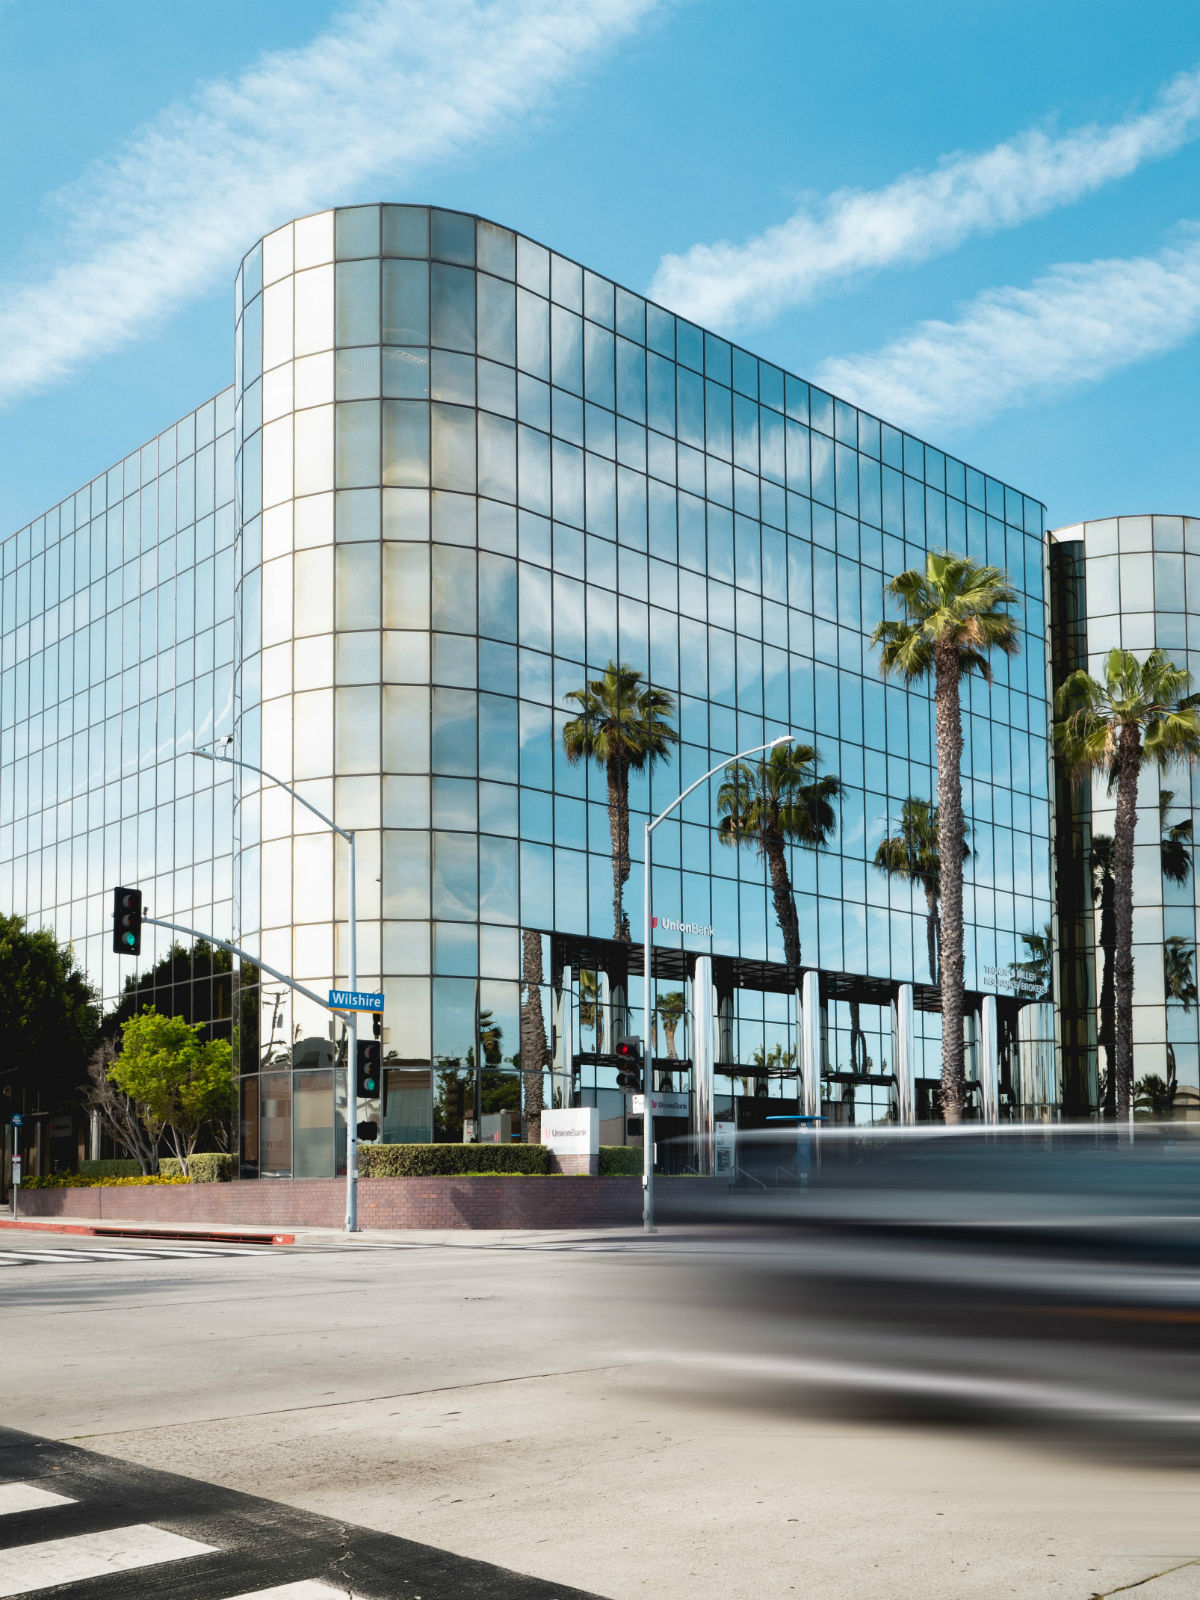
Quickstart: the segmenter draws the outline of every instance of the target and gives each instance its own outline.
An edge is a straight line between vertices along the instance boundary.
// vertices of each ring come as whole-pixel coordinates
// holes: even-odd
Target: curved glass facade
[[[1200,776],[1180,765],[1161,775],[1151,767],[1141,772],[1134,869],[1134,1080],[1153,1075],[1176,1087],[1176,1110],[1200,1112],[1200,1011],[1195,1002],[1197,901],[1192,845],[1200,818]],[[1073,589],[1079,620],[1074,664],[1102,677],[1104,656],[1116,645],[1140,654],[1160,647],[1200,680],[1200,518],[1145,514],[1094,520],[1056,530],[1051,536],[1059,589]],[[1105,916],[1103,864],[1092,843],[1112,839],[1116,799],[1098,777],[1085,801],[1088,823],[1082,854],[1062,856],[1062,873],[1081,904],[1090,901],[1091,1002],[1102,998],[1114,934]],[[1101,1019],[1100,1054],[1089,1084],[1091,1106],[1100,1103],[1097,1065],[1106,1065]]]
[[[925,895],[873,864],[908,801],[934,798],[930,692],[882,683],[869,642],[887,579],[947,545],[1008,569],[1018,590],[1023,652],[964,690],[970,1070],[987,1102],[988,1061],[1004,1107],[1046,1108],[1058,1095],[1040,979],[1029,975],[1051,915],[1045,547],[1041,504],[510,230],[468,215],[406,205],[324,212],[281,227],[249,252],[237,277],[235,389],[201,411],[225,423],[205,467],[188,418],[133,482],[129,463],[4,544],[0,856],[15,906],[84,941],[89,968],[111,998],[124,976],[102,949],[110,885],[139,881],[162,914],[225,934],[320,992],[347,973],[348,861],[343,843],[269,782],[183,757],[192,740],[231,733],[233,756],[292,784],[357,837],[359,987],[384,991],[386,1104],[359,1108],[387,1140],[461,1136],[464,1119],[577,1099],[600,1106],[606,1143],[636,1138],[610,1052],[617,1033],[655,1034],[660,1084],[690,1094],[697,1060],[715,1057],[715,1105],[745,1125],[806,1101],[848,1121],[925,1114],[941,1054]],[[835,831],[823,850],[790,850],[808,1001],[790,979],[762,860],[717,838],[715,780],[655,833],[656,1019],[640,1016],[642,824],[710,766],[786,732],[818,749],[820,770],[841,780]],[[246,1173],[331,1172],[345,1109],[344,1044],[325,1011],[244,969],[235,1007]],[[633,942],[616,937],[608,791],[603,769],[564,757],[570,695],[613,662],[671,696],[679,742],[667,760],[630,778],[632,866],[623,894]],[[81,840],[86,868],[46,880],[46,860],[70,863]]]

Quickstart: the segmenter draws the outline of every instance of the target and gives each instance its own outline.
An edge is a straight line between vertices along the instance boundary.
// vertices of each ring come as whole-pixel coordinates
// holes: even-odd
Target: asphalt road
[[[287,1600],[311,1600],[325,1590],[382,1597],[570,1594],[735,1600],[801,1594],[808,1600],[989,1600],[1006,1595],[1087,1600],[1132,1585],[1148,1600],[1200,1595],[1199,1473],[1081,1455],[987,1427],[894,1426],[867,1417],[854,1422],[798,1405],[785,1387],[750,1398],[721,1384],[719,1351],[703,1374],[670,1358],[696,1353],[698,1333],[684,1276],[699,1247],[672,1241],[579,1240],[532,1249],[468,1239],[417,1248],[321,1245],[193,1256],[143,1244],[25,1235],[0,1241],[0,1332],[6,1425],[28,1437],[0,1441],[0,1594],[24,1592],[5,1578],[15,1558],[32,1570],[74,1517],[85,1535],[128,1525],[205,1547],[173,1546],[172,1581],[156,1590],[219,1600],[285,1585]],[[71,1503],[4,1511],[4,1486],[67,1484],[55,1465],[75,1473]],[[151,1565],[54,1592],[81,1597],[148,1594]],[[336,1562],[355,1548],[373,1553],[355,1572]],[[41,1441],[78,1446],[56,1462]],[[498,1568],[483,1589],[473,1562]]]

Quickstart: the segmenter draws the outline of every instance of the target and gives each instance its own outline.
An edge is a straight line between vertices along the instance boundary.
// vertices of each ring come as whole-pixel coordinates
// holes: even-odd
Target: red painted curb
[[[229,1231],[223,1232],[161,1228],[114,1224],[72,1224],[49,1221],[0,1218],[0,1228],[36,1231],[46,1231],[76,1235],[176,1240],[181,1241],[244,1243],[278,1245],[294,1245],[295,1234],[285,1233],[267,1234],[243,1231]]]

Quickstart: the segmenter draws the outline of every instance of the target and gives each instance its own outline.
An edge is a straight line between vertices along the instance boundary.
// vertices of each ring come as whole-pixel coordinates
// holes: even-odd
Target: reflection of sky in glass
[[[995,666],[996,688],[964,688],[964,799],[969,817],[967,980],[1025,955],[1018,936],[1050,920],[1041,506],[530,242],[455,214],[367,207],[290,226],[250,254],[239,277],[239,384],[4,545],[0,694],[0,882],[12,905],[69,930],[108,995],[121,978],[103,951],[106,883],[154,863],[152,902],[222,932],[233,924],[231,789],[182,755],[193,739],[239,728],[242,754],[312,783],[314,799],[349,820],[383,884],[365,892],[362,973],[413,1010],[415,1037],[425,1037],[443,999],[449,1035],[462,1028],[460,992],[427,979],[459,985],[478,922],[481,978],[511,987],[517,976],[516,923],[611,935],[612,875],[605,775],[593,765],[570,769],[560,751],[566,692],[619,659],[677,696],[680,744],[669,762],[631,781],[633,856],[625,907],[641,903],[640,818],[721,758],[787,731],[818,748],[821,769],[843,780],[839,830],[824,853],[792,852],[805,962],[889,979],[926,978],[924,896],[870,864],[908,796],[933,797],[933,734],[928,691],[881,683],[869,641],[887,579],[943,543],[1010,570],[1028,648]],[[699,792],[658,839],[653,900],[661,914],[715,926],[714,952],[783,957],[761,861],[715,841],[711,793]],[[289,919],[324,914],[326,895],[291,894],[277,861],[313,863],[312,851],[284,852],[294,818],[250,787],[239,812],[241,928],[286,964],[295,954]],[[1177,583],[1177,568],[1113,542],[1111,587]],[[234,546],[234,399],[239,399],[241,538]],[[333,910],[348,912],[343,863]]]

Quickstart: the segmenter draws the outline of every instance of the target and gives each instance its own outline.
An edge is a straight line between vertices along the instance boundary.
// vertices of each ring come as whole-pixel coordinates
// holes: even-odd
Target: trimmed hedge
[[[78,1173],[69,1173],[23,1179],[21,1187],[28,1189],[44,1189],[184,1185],[189,1183],[190,1179],[180,1176],[158,1176],[152,1175],[93,1177]]]
[[[598,1174],[602,1176],[621,1175],[642,1176],[644,1160],[642,1147],[630,1146],[609,1147],[603,1146],[599,1148]]]
[[[136,1177],[142,1175],[140,1166],[134,1158],[110,1158],[106,1159],[81,1161],[79,1168],[80,1175],[93,1181],[103,1179],[119,1177]]]
[[[386,1145],[364,1144],[359,1146],[359,1173],[361,1178],[490,1175],[548,1175],[551,1170],[550,1151],[542,1145],[480,1143],[476,1144],[398,1144]]]
[[[189,1158],[188,1166],[191,1183],[222,1183],[231,1181],[233,1176],[233,1156],[228,1153],[195,1153]],[[159,1172],[165,1176],[181,1176],[181,1164],[177,1158],[166,1157],[159,1160]]]

